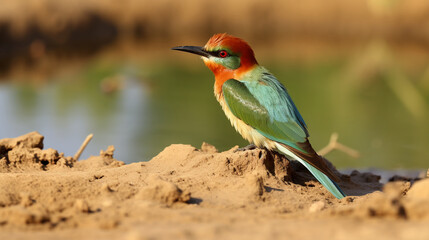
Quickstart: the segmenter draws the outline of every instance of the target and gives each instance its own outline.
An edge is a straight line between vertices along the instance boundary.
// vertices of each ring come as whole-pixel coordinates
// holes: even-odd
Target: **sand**
[[[301,165],[261,149],[241,150],[236,147],[224,152],[218,152],[215,147],[205,143],[198,149],[190,145],[174,144],[166,148],[150,161],[126,164],[114,158],[114,147],[110,146],[98,156],[76,161],[71,157],[67,157],[53,149],[43,149],[43,136],[34,132],[20,137],[0,140],[0,239],[224,239],[425,239],[429,239],[429,179],[410,179],[398,176],[385,185],[381,184],[377,175],[355,171],[348,175],[337,173],[342,179],[340,185],[349,196],[341,200],[336,199],[311,176]]]

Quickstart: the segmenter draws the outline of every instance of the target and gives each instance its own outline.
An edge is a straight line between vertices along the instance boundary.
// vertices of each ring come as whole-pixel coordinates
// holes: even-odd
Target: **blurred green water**
[[[116,158],[126,162],[149,160],[167,146],[174,143],[190,144],[197,147],[204,141],[214,145],[220,150],[225,150],[237,145],[244,146],[248,144],[233,129],[213,96],[213,75],[201,62],[183,62],[179,54],[176,61],[170,60],[153,62],[131,61],[108,61],[93,59],[77,72],[56,77],[43,86],[5,83],[0,86],[1,137],[13,137],[36,130],[45,136],[45,146],[53,148],[72,156],[88,133],[94,133],[95,137],[84,152],[83,158],[94,155],[109,145],[116,146]],[[331,133],[338,132],[340,142],[359,151],[362,157],[355,159],[342,152],[334,151],[326,156],[339,168],[360,167],[401,168],[427,168],[429,138],[428,115],[429,93],[424,77],[426,68],[410,72],[403,70],[385,57],[371,57],[367,59],[367,54],[362,58],[337,58],[306,63],[291,61],[264,61],[264,65],[285,84],[307,124],[311,135],[310,140],[317,151],[328,143]]]

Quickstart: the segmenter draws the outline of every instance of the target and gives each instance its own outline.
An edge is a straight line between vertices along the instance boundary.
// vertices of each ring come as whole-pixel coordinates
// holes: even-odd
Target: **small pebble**
[[[75,209],[79,212],[89,213],[88,212],[90,211],[88,203],[85,200],[81,199],[77,199],[74,204]]]
[[[101,187],[101,191],[108,192],[113,192],[113,191],[107,183],[103,183]]]
[[[325,202],[321,201],[318,201],[314,203],[310,206],[309,211],[311,213],[318,212],[325,208]]]
[[[20,193],[21,201],[20,200],[20,205],[24,207],[28,207],[32,205],[34,202],[31,198],[29,194],[27,193]]]

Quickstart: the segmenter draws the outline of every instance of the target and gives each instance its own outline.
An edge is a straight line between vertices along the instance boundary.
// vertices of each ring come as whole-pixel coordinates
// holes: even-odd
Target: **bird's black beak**
[[[208,58],[211,55],[206,51],[205,51],[203,47],[195,46],[177,46],[179,47],[174,47],[170,49],[175,50],[187,52],[203,56]]]

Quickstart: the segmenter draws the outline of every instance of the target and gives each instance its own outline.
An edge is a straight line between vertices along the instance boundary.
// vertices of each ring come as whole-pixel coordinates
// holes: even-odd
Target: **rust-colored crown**
[[[245,69],[254,65],[258,63],[255,58],[254,53],[252,49],[247,42],[239,38],[229,35],[225,33],[215,34],[215,35],[211,37],[204,47],[207,51],[213,50],[217,48],[224,47],[229,49],[235,54],[239,54],[241,62],[241,68]]]

